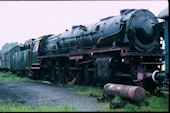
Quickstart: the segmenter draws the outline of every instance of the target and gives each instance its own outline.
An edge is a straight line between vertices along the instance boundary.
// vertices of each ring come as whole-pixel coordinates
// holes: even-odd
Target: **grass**
[[[77,108],[76,108],[73,106],[64,105],[60,106],[55,106],[51,105],[47,106],[34,107],[22,105],[21,103],[14,102],[10,100],[0,100],[0,112],[71,112],[69,111],[74,112],[78,111]],[[6,82],[7,81],[14,81],[29,80],[28,78],[24,77],[23,78],[19,77],[15,74],[13,74],[9,72],[0,72],[0,81]]]
[[[65,87],[70,88],[71,88],[75,89],[77,94],[88,95],[90,95],[92,92],[92,94],[101,95],[103,94],[103,90],[101,88],[89,86],[75,85],[61,84],[57,84],[57,86]]]
[[[161,97],[153,96],[155,95],[150,95],[146,96],[144,101],[139,103],[134,102],[132,101],[128,101],[126,105],[124,107],[120,108],[111,109],[110,107],[110,103],[111,101],[118,102],[122,101],[122,99],[118,96],[110,101],[106,101],[102,103],[101,104],[102,108],[106,111],[113,112],[117,111],[120,112],[118,111],[125,112],[168,112],[169,110],[169,91],[167,96],[167,92],[163,92],[164,94],[165,95]]]
[[[113,101],[118,102],[122,100],[119,96],[117,96],[109,101],[100,102],[101,107],[105,110],[103,111],[116,112],[114,111],[122,112],[120,111],[127,112],[168,112],[169,110],[169,92],[165,91],[163,92],[165,96],[161,97],[159,97],[149,94],[149,96],[147,91],[147,95],[145,98],[144,102],[137,103],[131,102],[129,101],[124,107],[120,108],[111,109],[110,106],[110,102]],[[0,106],[0,111],[5,112],[4,110],[13,111],[26,111],[24,110],[31,111],[59,111],[72,111],[77,110],[75,108],[71,108],[66,105],[64,105],[60,107],[49,106],[43,107],[32,108],[28,106],[24,106],[18,103],[16,103],[10,102],[9,104],[2,107],[3,106]],[[102,96],[103,92],[103,89],[96,87],[87,86],[77,85],[60,84],[56,84],[56,86],[69,88],[73,88],[75,91],[75,93],[86,95],[93,94],[97,95]],[[16,80],[24,80],[28,78],[23,78],[17,77],[17,76],[10,73],[6,73],[0,72],[0,81],[7,80],[7,81]],[[148,105],[146,105],[146,103],[147,101]],[[1,100],[0,103],[1,104]]]
[[[169,110],[169,92],[165,91],[163,91],[164,96],[160,97],[152,95],[150,93],[146,91],[147,95],[145,98],[143,102],[137,103],[136,103],[132,101],[128,101],[126,105],[124,107],[120,108],[111,109],[110,107],[110,103],[111,101],[118,102],[122,101],[122,99],[121,97],[116,95],[113,99],[104,101],[105,102],[100,102],[101,107],[105,110],[103,111],[116,112],[114,111],[127,112],[168,112]],[[96,87],[85,86],[77,85],[60,84],[57,84],[57,86],[65,87],[67,88],[71,88],[75,89],[76,93],[86,95],[88,95],[92,93],[96,95],[97,95],[101,96],[103,93],[103,89]],[[149,105],[146,104],[148,103]]]
[[[78,110],[74,107],[71,107],[67,105],[57,106],[53,106],[51,105],[47,106],[33,107],[29,106],[25,106],[19,103],[13,102],[9,100],[0,100],[0,104],[3,103],[4,103],[4,104],[0,106],[0,112],[75,112]]]
[[[168,112],[169,110],[169,93],[168,96],[159,97],[151,95],[146,97],[146,99],[145,100],[149,102],[149,106],[144,106],[140,105],[139,108],[140,108],[139,111],[153,111],[157,112],[155,111],[159,112],[157,111],[162,112]]]
[[[15,81],[26,80],[30,80],[28,78],[24,77],[23,78],[19,77],[15,74],[13,74],[10,72],[0,72],[0,81]]]
[[[126,111],[137,112],[135,111],[146,112],[168,112],[169,110],[169,104],[168,106],[169,102],[169,99],[166,97],[159,97],[151,95],[149,96],[147,96],[144,101],[146,102],[136,103],[130,103],[130,102],[125,106],[124,110]],[[148,102],[148,105],[144,104],[147,102]]]

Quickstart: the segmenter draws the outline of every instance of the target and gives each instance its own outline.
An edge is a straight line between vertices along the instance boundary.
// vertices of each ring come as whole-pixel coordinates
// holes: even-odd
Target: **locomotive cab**
[[[35,42],[32,53],[32,62],[33,64],[38,63],[38,54],[40,46],[42,42],[41,43],[41,39],[37,39],[36,41],[35,39]]]
[[[48,34],[50,35],[45,35],[40,37],[34,41],[34,45],[32,53],[32,63],[38,63],[38,57],[40,54],[41,53],[44,51],[44,48],[46,44],[45,45],[45,41],[46,41],[48,37],[52,36],[52,34]]]

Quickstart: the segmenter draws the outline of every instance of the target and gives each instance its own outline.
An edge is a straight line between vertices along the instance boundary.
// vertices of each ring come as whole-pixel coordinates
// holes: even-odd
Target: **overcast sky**
[[[133,8],[140,9],[147,9],[154,13],[157,16],[164,9],[168,7],[168,1],[166,0],[158,0],[146,1],[148,0],[140,1],[135,1],[129,0],[131,1],[124,1],[120,0],[118,1],[0,1],[0,49],[6,43],[16,42],[23,43],[27,40],[31,38],[37,38],[43,35],[52,34],[58,34],[63,32],[67,29],[71,30],[71,26],[76,25],[83,24],[81,25],[89,24],[97,22],[101,19],[110,16],[115,16],[121,14],[119,13],[121,9]]]

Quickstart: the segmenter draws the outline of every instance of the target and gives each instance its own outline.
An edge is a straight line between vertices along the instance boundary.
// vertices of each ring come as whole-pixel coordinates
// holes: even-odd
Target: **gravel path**
[[[58,87],[51,84],[44,83],[32,81],[15,81],[11,82],[0,82],[0,99],[5,100],[9,100],[9,99],[15,102],[22,103],[20,104],[32,106],[34,107],[39,106],[54,105],[58,106],[65,105],[72,106],[76,107],[79,111],[92,111],[94,112],[99,111],[103,111],[103,110],[97,102],[96,98],[86,95],[84,95],[76,94],[74,89],[70,88],[68,88]]]

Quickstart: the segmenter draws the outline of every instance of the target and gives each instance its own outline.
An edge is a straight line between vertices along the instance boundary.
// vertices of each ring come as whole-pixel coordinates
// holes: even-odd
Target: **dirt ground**
[[[76,108],[80,111],[90,111],[94,112],[99,111],[103,111],[103,110],[97,101],[96,98],[86,95],[83,95],[77,94],[75,90],[71,88],[66,88],[54,86],[54,85],[41,82],[31,81],[32,80],[28,81],[22,81],[4,82],[0,82],[0,100],[12,100],[10,101],[21,103],[21,104],[30,106],[34,107],[39,106],[54,105],[58,106],[65,105],[72,106]]]

